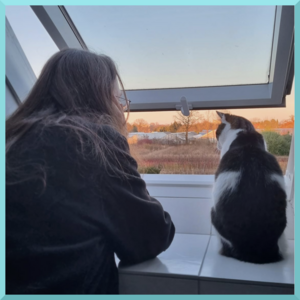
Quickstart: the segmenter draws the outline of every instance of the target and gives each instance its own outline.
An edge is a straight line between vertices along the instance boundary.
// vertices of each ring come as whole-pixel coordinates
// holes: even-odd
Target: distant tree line
[[[204,113],[200,113],[195,111],[191,111],[190,116],[187,117],[182,115],[180,112],[176,113],[173,117],[174,121],[170,124],[149,123],[142,119],[138,119],[132,123],[127,123],[127,128],[128,132],[143,132],[147,133],[152,132],[186,132],[193,131],[198,133],[204,130],[215,130],[218,126],[221,120],[211,111],[205,111]],[[271,131],[277,128],[294,128],[294,117],[292,114],[289,118],[280,122],[275,119],[267,120],[263,120],[255,119],[251,120],[255,128],[264,131]],[[229,112],[228,110],[223,112]]]

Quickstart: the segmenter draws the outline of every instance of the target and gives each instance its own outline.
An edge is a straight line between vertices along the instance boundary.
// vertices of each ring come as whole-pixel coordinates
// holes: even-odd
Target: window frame
[[[5,55],[6,67],[5,71],[6,87],[10,93],[10,99],[13,99],[17,105],[20,105],[25,99],[37,79],[25,54],[10,24],[7,18],[5,16],[6,36],[5,42],[6,50]],[[6,94],[6,99],[8,96]]]
[[[180,110],[182,106],[181,100],[182,96],[186,98],[189,109],[218,109],[279,107],[285,107],[285,96],[291,92],[291,81],[294,75],[294,6],[276,6],[273,40],[273,44],[270,65],[269,83],[265,84],[241,85],[206,87],[172,88],[156,89],[148,89],[126,90],[126,94],[131,101],[130,109],[132,112],[153,111],[169,111]],[[72,20],[63,6],[32,6],[32,8],[60,50],[66,47],[82,48],[87,49],[85,43]]]

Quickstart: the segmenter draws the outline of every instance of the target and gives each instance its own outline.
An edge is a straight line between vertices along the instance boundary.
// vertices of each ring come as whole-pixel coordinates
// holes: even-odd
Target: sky
[[[117,64],[127,89],[170,88],[202,86],[214,86],[234,84],[247,84],[266,83],[268,78],[275,12],[275,6],[111,6],[65,6],[78,30],[89,48],[97,52],[104,53],[112,57]]]
[[[96,7],[90,6],[65,6],[86,43],[91,50],[109,55],[117,64],[125,89],[163,88],[238,84],[265,83],[267,79],[271,50],[275,8],[271,6],[238,6],[234,7],[218,6],[197,6],[191,7],[161,6],[157,7],[133,6],[100,6]],[[6,15],[32,67],[34,73],[38,76],[44,64],[51,55],[59,50],[29,6],[6,6]],[[294,88],[291,96],[287,96],[286,108],[229,110],[234,114],[240,115],[250,119],[257,118],[263,119],[274,118],[279,120],[286,119],[294,113]],[[156,122],[164,124],[171,123],[176,112],[151,112],[149,113],[130,113],[129,123],[141,117],[148,122]]]

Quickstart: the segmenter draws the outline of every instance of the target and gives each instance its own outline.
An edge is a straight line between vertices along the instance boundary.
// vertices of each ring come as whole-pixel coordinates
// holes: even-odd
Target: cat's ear
[[[223,119],[221,118],[225,115],[224,114],[218,111],[216,111],[216,112],[221,119]]]

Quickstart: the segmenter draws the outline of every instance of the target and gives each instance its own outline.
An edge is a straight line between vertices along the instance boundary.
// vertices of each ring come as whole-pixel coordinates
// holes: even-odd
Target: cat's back
[[[228,210],[239,210],[239,213],[249,216],[252,214],[257,217],[261,214],[271,213],[274,212],[276,216],[285,213],[286,201],[285,185],[282,171],[275,157],[266,151],[262,136],[258,133],[249,133],[241,133],[233,143],[227,152],[222,158],[218,169],[216,173],[215,194],[215,204],[218,202],[225,203]]]
[[[281,181],[283,180],[283,176],[282,171],[276,159],[273,155],[266,151],[266,147],[262,135],[257,132],[240,132],[232,143],[229,149],[221,159],[216,175],[216,180],[222,173],[231,172],[239,172],[239,178],[247,181],[252,184],[261,182],[265,187],[267,182],[275,178]]]

